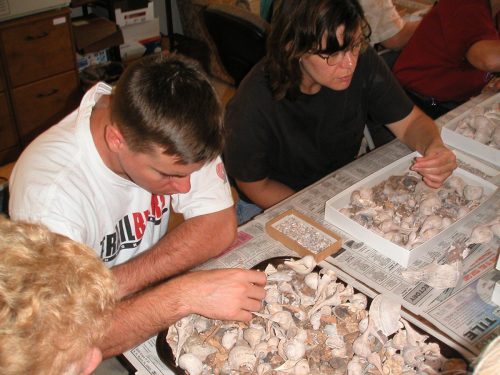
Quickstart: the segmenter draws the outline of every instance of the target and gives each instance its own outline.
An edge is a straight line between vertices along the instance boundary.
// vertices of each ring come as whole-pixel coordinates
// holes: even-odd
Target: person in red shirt
[[[414,102],[418,106],[432,118],[438,117],[480,93],[493,77],[492,73],[500,71],[500,39],[496,19],[500,6],[500,0],[440,0],[424,18],[415,33],[401,53],[393,67],[393,73]]]

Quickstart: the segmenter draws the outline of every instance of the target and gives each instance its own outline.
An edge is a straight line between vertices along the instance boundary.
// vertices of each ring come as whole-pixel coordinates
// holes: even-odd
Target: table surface
[[[367,154],[339,170],[334,172],[319,182],[299,192],[292,197],[267,210],[250,222],[239,228],[239,241],[235,248],[220,259],[208,262],[200,267],[206,269],[230,266],[239,267],[243,266],[248,268],[268,257],[279,255],[287,255],[287,251],[282,249],[273,254],[276,246],[275,241],[270,237],[259,232],[263,230],[266,221],[287,209],[293,208],[296,202],[308,195],[324,180],[341,175],[338,171],[346,173],[360,173],[358,169],[361,164],[370,165],[373,161],[373,168],[376,170],[383,166],[379,163],[388,164],[412,152],[398,141],[394,141]],[[137,347],[125,353],[124,357],[137,369],[137,374],[151,374],[169,375],[174,373],[160,362],[156,352],[154,343],[156,338],[152,338]],[[483,94],[473,99],[438,119],[436,123],[441,126],[469,109],[489,97],[489,95]],[[310,202],[308,214],[314,219],[321,220],[324,212],[324,204],[329,197],[320,195],[314,197],[314,201]],[[245,252],[246,242],[257,240],[261,241],[258,247],[263,249],[261,253],[252,254],[253,259],[248,259],[248,252]],[[482,160],[480,161],[499,173],[495,177],[500,177],[500,171],[489,163]],[[304,213],[304,206],[299,209]],[[478,159],[470,156],[472,161]],[[499,184],[497,179],[495,184]]]

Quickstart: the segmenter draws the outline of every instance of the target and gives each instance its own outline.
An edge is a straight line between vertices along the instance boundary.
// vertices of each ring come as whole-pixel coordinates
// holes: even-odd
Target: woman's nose
[[[354,55],[351,50],[344,52],[342,63],[344,67],[348,68],[352,68],[354,65],[356,60]]]

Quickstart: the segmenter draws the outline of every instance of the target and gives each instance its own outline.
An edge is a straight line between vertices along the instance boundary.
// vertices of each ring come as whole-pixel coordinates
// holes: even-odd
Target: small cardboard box
[[[121,31],[114,22],[104,18],[98,17],[94,15],[83,17],[75,18],[72,22],[75,39],[76,49],[81,54],[85,54],[93,52],[97,52],[110,47],[117,46],[123,43],[123,36]]]
[[[160,36],[160,29],[159,18],[154,18],[153,20],[144,22],[142,23],[125,26],[121,28],[124,40],[124,43],[136,42],[142,40],[144,40]]]
[[[339,250],[342,244],[342,239],[337,235],[331,231],[325,228],[310,218],[293,209],[289,209],[266,223],[266,231],[271,237],[280,242],[290,249],[302,256],[312,255],[318,263],[327,257]],[[295,229],[290,229],[290,233],[285,233],[281,227],[287,223],[292,223]],[[315,248],[306,247],[306,243],[314,243]]]
[[[463,136],[455,131],[460,121],[464,119],[470,115],[472,109],[470,109],[459,116],[450,121],[444,125],[441,130],[441,135],[445,143],[497,166],[500,166],[500,149],[496,149],[483,144],[470,138]],[[482,107],[487,107],[500,102],[500,93],[499,93],[476,105]]]
[[[147,4],[147,7],[140,8],[126,11],[119,8],[115,9],[115,15],[116,23],[120,26],[125,26],[144,22],[153,20],[154,16],[154,4],[152,1]]]
[[[422,244],[410,250],[402,247],[380,236],[373,231],[364,227],[339,211],[341,209],[349,206],[352,192],[363,187],[372,187],[394,175],[402,175],[407,172],[409,167],[416,156],[420,156],[418,152],[414,152],[370,175],[327,201],[325,207],[325,220],[345,231],[374,249],[398,263],[407,268],[414,261],[428,252],[441,241],[442,236],[453,233],[463,218],[458,220],[435,236]],[[497,186],[485,180],[462,169],[457,168],[453,174],[461,177],[468,185],[483,186],[483,196],[490,198],[496,190]],[[486,197],[482,204],[485,204]]]
[[[161,36],[150,38],[138,41],[132,42],[127,42],[121,45],[120,46],[120,54],[123,61],[128,61],[136,59],[149,54],[156,53],[161,51]]]
[[[146,0],[114,0],[113,2],[115,21],[117,25],[121,27],[149,21],[154,18],[154,2]],[[109,18],[109,10],[107,7],[97,6],[92,8],[92,13],[93,13],[101,17]]]

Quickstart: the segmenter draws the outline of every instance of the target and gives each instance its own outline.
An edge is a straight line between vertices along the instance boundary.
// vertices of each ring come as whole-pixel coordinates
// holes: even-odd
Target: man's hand
[[[456,157],[454,153],[444,146],[440,145],[435,147],[429,147],[426,151],[425,156],[416,158],[415,162],[410,169],[424,176],[423,177],[423,181],[430,187],[435,188],[439,188],[450,175],[457,166]]]
[[[235,269],[223,269],[219,270],[192,272],[188,273],[178,278],[177,279],[182,290],[179,294],[181,299],[180,303],[190,312],[199,314],[213,319],[228,320],[249,321],[252,317],[251,311],[259,311],[261,307],[261,302],[266,294],[264,287],[266,283],[266,277],[265,273],[253,270]]]

